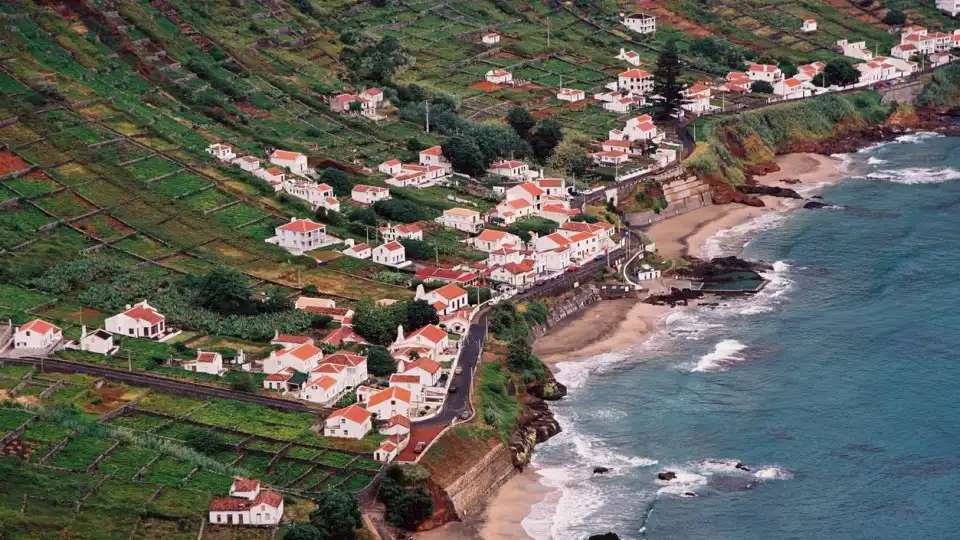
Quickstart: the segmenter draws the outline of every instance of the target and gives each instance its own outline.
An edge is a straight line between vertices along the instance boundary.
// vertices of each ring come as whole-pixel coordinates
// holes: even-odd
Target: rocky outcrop
[[[809,201],[803,205],[803,209],[818,209],[823,208],[830,205],[825,203],[817,201]]]
[[[776,186],[754,185],[741,185],[736,186],[736,190],[743,194],[752,195],[762,195],[795,199],[802,199],[803,197],[794,190],[787,188],[783,188]]]
[[[607,533],[592,535],[588,537],[588,540],[620,540],[620,537],[615,533],[611,532],[607,532]]]
[[[757,207],[765,207],[764,201],[755,196],[741,192],[734,186],[720,179],[710,182],[712,189],[713,204],[724,204],[737,203]]]
[[[567,392],[567,388],[562,384],[555,380],[552,372],[548,372],[547,376],[545,381],[536,381],[530,384],[527,388],[527,392],[535,396],[540,399],[548,401],[554,401],[559,400],[566,396]]]
[[[677,478],[677,474],[672,471],[663,471],[659,472],[657,476],[659,480],[664,481],[669,481],[673,480]]]
[[[687,256],[686,260],[689,265],[676,270],[676,275],[687,278],[709,281],[720,280],[722,275],[738,272],[751,272],[758,273],[772,270],[772,264],[758,261],[749,261],[733,256],[716,258],[709,260],[703,260],[695,257]]]
[[[669,294],[651,295],[644,299],[643,302],[655,305],[667,305],[672,306],[683,305],[687,305],[690,300],[694,300],[705,296],[702,291],[690,289],[681,289],[672,287]]]
[[[599,289],[596,284],[591,282],[577,289],[572,293],[561,298],[552,305],[546,322],[542,325],[535,326],[531,328],[531,338],[535,340],[546,334],[550,328],[563,319],[578,312],[584,308],[597,303],[602,300]]]
[[[546,402],[531,395],[524,404],[526,408],[518,421],[518,427],[511,437],[508,445],[513,457],[513,465],[520,470],[530,463],[535,445],[544,442],[561,431],[561,427],[550,410]]]
[[[611,471],[610,470],[610,469],[606,467],[602,467],[598,466],[599,467],[594,467],[593,472],[593,474],[605,474]]]

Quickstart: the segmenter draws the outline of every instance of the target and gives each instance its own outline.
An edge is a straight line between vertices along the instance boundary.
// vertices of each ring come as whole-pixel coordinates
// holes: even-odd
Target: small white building
[[[206,150],[206,152],[221,161],[228,162],[232,161],[236,156],[233,149],[230,145],[218,143],[216,143],[209,146]]]
[[[434,325],[427,325],[412,332],[408,336],[404,336],[402,327],[398,328],[398,335],[394,342],[389,348],[393,352],[403,349],[414,348],[422,349],[426,354],[421,354],[421,357],[429,357],[435,359],[439,359],[443,352],[450,347],[450,342],[447,334],[441,327]]]
[[[602,107],[604,110],[618,113],[627,113],[635,107],[635,101],[632,97],[622,96],[609,101],[603,102]]]
[[[269,243],[278,245],[294,255],[301,255],[306,252],[328,245],[337,243],[338,239],[326,234],[326,226],[308,219],[298,219],[294,216],[290,222],[275,228],[275,236],[265,240]]]
[[[684,90],[684,94],[686,98],[686,102],[681,105],[683,109],[696,114],[702,114],[708,112],[714,108],[710,105],[711,93],[710,88],[703,84],[698,83],[691,86]]]
[[[423,300],[432,305],[440,316],[455,312],[469,305],[468,298],[468,292],[464,289],[455,284],[450,283],[429,292],[424,292],[421,284],[418,288],[415,298],[419,300]]]
[[[272,351],[268,357],[262,361],[263,373],[276,373],[287,368],[291,368],[297,371],[305,373],[311,371],[319,362],[323,357],[323,351],[319,348],[311,343],[306,343],[299,345],[285,348],[278,351]]]
[[[389,463],[401,452],[405,449],[409,442],[409,436],[405,435],[392,435],[386,440],[384,440],[374,452],[373,456],[375,460],[385,463]]]
[[[640,58],[639,54],[632,50],[628,51],[623,48],[620,48],[620,52],[616,57],[616,59],[625,61],[634,66],[640,66]]]
[[[399,174],[402,169],[402,162],[398,159],[393,159],[382,163],[378,167],[378,171],[384,174],[392,176]]]
[[[866,45],[865,41],[851,42],[846,39],[841,39],[835,43],[842,49],[842,55],[866,61],[870,60],[874,55]]]
[[[389,383],[389,387],[398,387],[403,388],[409,391],[411,395],[411,403],[415,408],[419,404],[424,401],[423,390],[423,386],[419,376],[414,374],[405,374],[395,373],[390,376]],[[393,434],[400,429],[380,429],[381,434]]]
[[[113,335],[105,330],[98,328],[88,333],[86,326],[82,326],[81,335],[79,342],[79,346],[80,350],[104,355],[114,355],[120,347],[114,345]]]
[[[181,365],[185,370],[194,372],[205,373],[213,375],[220,375],[224,372],[222,355],[217,352],[205,351],[198,351],[197,357],[193,361],[185,362]]]
[[[372,430],[372,414],[367,410],[355,404],[342,409],[337,410],[330,414],[325,421],[324,436],[329,437],[357,439],[361,439]]]
[[[816,19],[806,19],[802,24],[801,31],[805,33],[809,33],[817,31],[817,23]]]
[[[774,93],[780,96],[784,99],[798,99],[812,95],[813,90],[810,83],[805,83],[799,79],[793,77],[776,82],[774,86]]]
[[[373,262],[399,268],[412,264],[406,260],[405,249],[403,245],[396,241],[392,241],[376,247],[372,252]]]
[[[128,305],[124,312],[105,319],[105,327],[108,332],[124,336],[137,338],[160,339],[166,334],[165,318],[145,300],[132,306]]]
[[[377,415],[377,419],[388,419],[397,415],[408,416],[411,406],[412,396],[408,390],[397,386],[394,386],[371,395],[367,401],[367,411]]]
[[[254,175],[262,179],[267,182],[273,187],[275,191],[280,191],[285,180],[286,175],[284,169],[277,167],[272,167],[270,168],[260,168],[253,171]]]
[[[483,220],[480,213],[473,210],[461,208],[454,208],[443,211],[442,216],[436,220],[444,226],[470,233],[476,233],[483,225]]]
[[[641,13],[632,13],[634,14],[625,15],[621,14],[622,20],[621,19],[622,24],[635,32],[642,34],[652,33],[656,31],[656,18],[652,15]]]
[[[371,87],[361,92],[361,97],[365,98],[371,104],[374,109],[383,105],[385,100],[384,92],[380,88]]]
[[[270,162],[280,167],[284,167],[294,173],[299,174],[305,173],[308,169],[307,157],[301,153],[282,150],[277,149],[270,156]]]
[[[517,263],[510,263],[494,268],[490,275],[492,280],[507,284],[515,288],[520,289],[530,285],[536,281],[536,274],[535,267],[537,262],[533,259],[525,259],[521,262]]]
[[[646,94],[652,91],[654,82],[653,77],[651,73],[641,69],[632,69],[622,72],[618,76],[617,89],[640,94]]]
[[[762,81],[770,83],[771,85],[779,80],[783,79],[783,73],[777,66],[766,64],[751,64],[748,69],[747,74],[751,81]]]
[[[488,173],[502,176],[516,180],[526,180],[538,178],[539,174],[535,171],[530,171],[529,165],[521,161],[513,160],[502,160],[492,163],[487,170]]]
[[[253,496],[243,496],[216,498],[210,501],[208,508],[209,513],[208,518],[210,523],[215,525],[278,526],[283,516],[284,506],[283,497],[275,491],[269,489],[261,490],[258,481],[235,477],[234,485],[231,489],[232,493],[239,482],[243,485],[235,491],[245,494],[249,492],[241,490],[252,489]],[[256,482],[255,486],[247,484]]]
[[[590,156],[596,164],[614,166],[623,164],[629,161],[630,157],[627,152],[616,150],[611,151],[603,151],[591,154]]]
[[[440,363],[428,358],[420,358],[415,361],[407,365],[402,374],[418,376],[422,386],[434,386],[438,383],[441,372],[441,367]]]
[[[338,211],[339,207],[339,203],[334,197],[334,191],[332,187],[324,183],[319,183],[307,181],[298,181],[288,180],[283,183],[283,190],[293,196],[308,202],[311,206],[311,210],[316,210],[320,207],[328,207],[331,203],[327,200],[332,198]]]
[[[522,247],[523,243],[519,237],[508,232],[491,229],[484,229],[479,235],[472,239],[472,244],[478,249],[488,253],[496,251],[506,246],[512,246],[518,248]]]
[[[586,99],[586,91],[570,88],[561,88],[556,95],[556,99],[569,102],[578,102]]]
[[[494,45],[499,43],[500,39],[500,34],[496,33],[488,33],[482,37],[482,43],[489,45]]]
[[[239,157],[233,160],[233,163],[240,167],[243,170],[247,172],[252,172],[258,170],[260,167],[260,160],[252,156],[249,155],[245,156]]]
[[[58,344],[63,338],[62,330],[56,326],[40,319],[33,320],[16,328],[13,338],[14,349],[39,350],[45,350]]]
[[[653,268],[649,264],[643,263],[640,267],[637,274],[638,280],[643,281],[647,281],[651,280],[660,279],[661,275],[661,271]]]
[[[342,251],[342,253],[348,256],[360,259],[369,259],[372,255],[372,247],[365,243],[359,243],[361,244],[356,244]]]
[[[446,314],[440,317],[440,327],[450,332],[465,336],[470,325],[470,310],[466,309],[463,309],[458,311]]]
[[[307,381],[307,375],[292,368],[286,368],[271,374],[264,378],[263,385],[264,389],[269,390],[277,390],[283,392],[294,392],[300,389],[303,384]]]
[[[371,205],[380,200],[385,200],[390,198],[390,191],[386,188],[377,186],[361,185],[356,185],[351,192],[351,199],[360,203]]]
[[[509,84],[513,82],[513,76],[511,72],[503,69],[497,69],[493,70],[489,70],[485,75],[485,81],[495,84]]]
[[[419,152],[419,164],[425,167],[438,166],[442,168],[444,173],[449,173],[452,169],[452,165],[443,155],[441,146],[437,145],[426,149]]]
[[[384,241],[390,241],[402,239],[423,240],[423,229],[415,222],[410,224],[401,224],[393,225],[389,224],[385,227],[380,227],[377,229]]]

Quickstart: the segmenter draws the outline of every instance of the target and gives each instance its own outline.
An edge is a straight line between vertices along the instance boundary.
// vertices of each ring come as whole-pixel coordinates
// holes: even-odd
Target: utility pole
[[[547,48],[550,49],[550,38],[551,20],[547,18],[547,27],[548,25],[547,32]]]
[[[438,248],[435,244],[435,250],[436,264],[439,269],[439,255]]]
[[[429,100],[425,100],[426,125],[426,133],[430,133],[430,129],[429,116],[430,109]]]
[[[132,372],[132,360],[130,351],[128,349],[127,353],[128,361],[128,372]]]

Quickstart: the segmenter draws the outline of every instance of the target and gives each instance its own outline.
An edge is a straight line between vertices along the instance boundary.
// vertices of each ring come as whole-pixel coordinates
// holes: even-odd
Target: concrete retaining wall
[[[462,476],[444,490],[452,503],[457,516],[461,518],[480,512],[489,497],[501,486],[513,476],[518,473],[517,469],[513,466],[511,454],[508,448],[500,444],[489,452],[477,463]]]

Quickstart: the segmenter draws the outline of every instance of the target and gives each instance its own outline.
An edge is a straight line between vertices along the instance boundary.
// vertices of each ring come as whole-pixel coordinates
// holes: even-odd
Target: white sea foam
[[[792,478],[793,474],[787,469],[777,466],[764,465],[754,468],[747,464],[754,472],[737,468],[738,460],[732,459],[709,459],[677,466],[667,466],[662,469],[676,473],[676,478],[670,481],[654,480],[655,484],[659,486],[658,495],[664,494],[669,495],[684,496],[687,492],[697,493],[710,485],[710,478],[722,476],[727,477],[755,478],[760,481],[787,480]]]
[[[849,154],[833,154],[829,157],[839,160],[838,171],[842,172],[846,172],[850,166],[853,162],[853,157]]]
[[[673,470],[676,474],[676,478],[669,481],[656,480],[657,484],[663,486],[658,489],[658,494],[668,494],[681,496],[688,492],[695,492],[700,488],[707,485],[708,479],[706,475],[700,474],[686,470],[681,469],[679,470]]]
[[[725,339],[716,344],[713,351],[702,356],[690,372],[703,372],[726,371],[731,364],[743,361],[744,357],[737,354],[748,347],[740,341],[730,339]]]
[[[913,144],[922,142],[932,138],[943,137],[943,134],[932,132],[916,132],[918,133],[906,134],[895,139],[896,142],[906,144]]]
[[[734,227],[721,230],[706,240],[702,248],[701,256],[707,259],[740,253],[747,243],[763,231],[774,229],[787,220],[787,214],[778,212],[767,212]]]
[[[872,165],[878,165],[887,163],[887,160],[885,160],[875,157],[871,156],[867,161],[867,164]]]
[[[906,168],[904,169],[894,169],[874,172],[866,175],[867,178],[895,183],[911,185],[917,184],[940,183],[953,180],[960,179],[960,170],[952,168]]]
[[[761,468],[754,473],[755,477],[761,480],[785,480],[793,478],[793,473],[788,470],[778,467],[767,467],[765,468]]]
[[[793,281],[790,277],[790,265],[783,261],[776,261],[773,265],[773,270],[768,272],[762,272],[761,276],[768,281],[767,285],[758,293],[734,305],[736,312],[741,315],[750,315],[769,312],[773,311],[778,305],[787,299],[788,292],[792,289]]]

